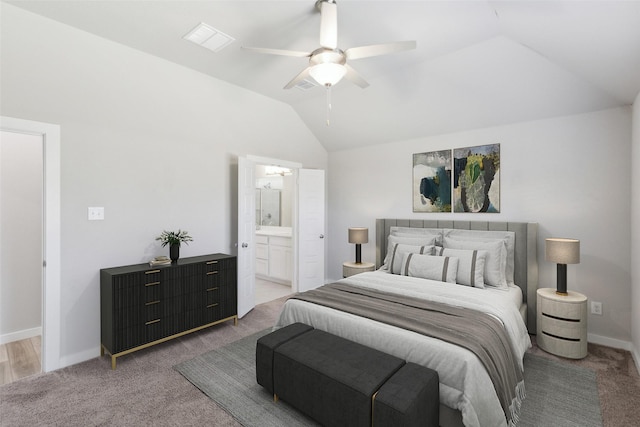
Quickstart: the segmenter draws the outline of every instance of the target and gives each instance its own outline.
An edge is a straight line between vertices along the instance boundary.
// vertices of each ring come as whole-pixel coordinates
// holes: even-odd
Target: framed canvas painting
[[[454,149],[453,159],[454,167],[453,193],[454,205],[454,212],[493,213],[500,213],[500,144],[493,144],[479,146]]]
[[[413,154],[413,212],[451,212],[451,179],[452,157],[451,150],[444,150],[431,152]]]

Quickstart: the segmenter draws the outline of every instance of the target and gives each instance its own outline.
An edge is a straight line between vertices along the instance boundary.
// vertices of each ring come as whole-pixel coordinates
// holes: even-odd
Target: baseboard
[[[637,373],[640,373],[640,351],[637,350],[639,349],[633,348],[631,351],[632,357],[634,360]]]
[[[634,349],[632,343],[628,341],[620,340],[603,336],[592,334],[588,334],[587,341],[590,343],[601,345],[613,348],[621,349],[626,350],[632,353],[634,352]]]
[[[75,353],[71,355],[60,357],[60,364],[59,368],[62,368],[77,364],[94,358],[99,357],[99,346],[98,348],[87,350],[80,352]]]
[[[0,336],[0,345],[25,339],[27,339],[42,335],[42,327],[33,328],[1,335]]]

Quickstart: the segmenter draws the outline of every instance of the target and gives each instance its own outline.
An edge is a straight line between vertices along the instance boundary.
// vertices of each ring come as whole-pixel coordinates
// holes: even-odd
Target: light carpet
[[[312,426],[316,424],[283,402],[274,403],[271,395],[255,382],[255,348],[257,339],[270,331],[267,329],[250,336],[243,338],[224,347],[208,352],[179,364],[174,367],[181,374],[235,418],[238,422],[247,427],[260,426]],[[527,353],[525,357],[525,383],[527,395],[521,410],[519,426],[524,427],[552,426],[573,427],[602,427],[602,420],[596,380],[596,373],[592,370],[554,361]]]

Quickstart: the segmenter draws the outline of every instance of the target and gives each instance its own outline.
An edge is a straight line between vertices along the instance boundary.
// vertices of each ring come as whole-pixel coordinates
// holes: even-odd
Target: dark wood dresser
[[[150,267],[148,263],[110,268],[100,270],[101,354],[111,354],[112,370],[116,368],[116,358],[129,353],[229,320],[237,324],[237,261],[235,255],[213,254],[180,259],[168,266]]]

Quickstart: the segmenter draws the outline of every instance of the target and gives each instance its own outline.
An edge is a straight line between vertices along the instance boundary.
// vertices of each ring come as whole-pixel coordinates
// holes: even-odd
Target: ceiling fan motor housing
[[[312,52],[308,63],[312,66],[324,63],[332,63],[342,65],[346,64],[346,55],[342,50],[338,49],[318,48]]]

